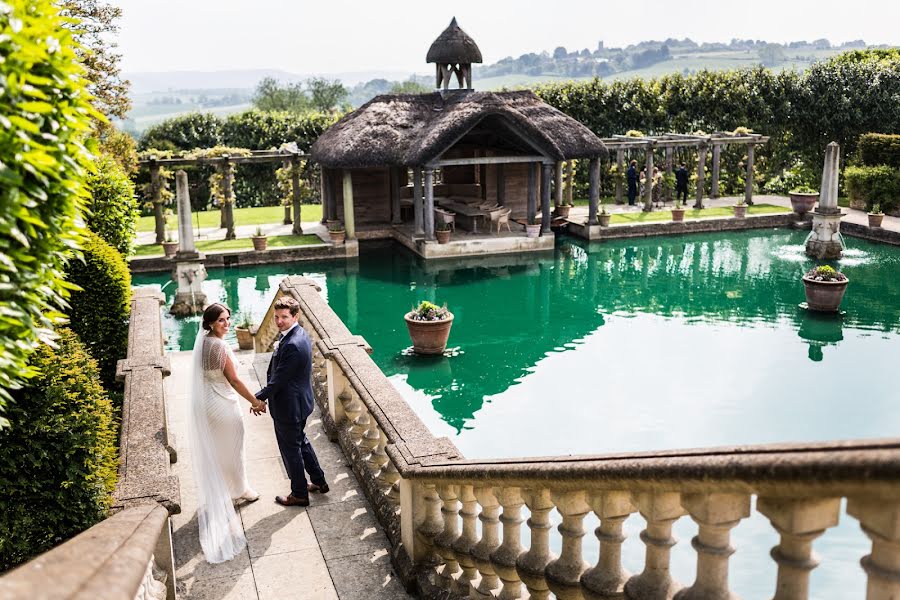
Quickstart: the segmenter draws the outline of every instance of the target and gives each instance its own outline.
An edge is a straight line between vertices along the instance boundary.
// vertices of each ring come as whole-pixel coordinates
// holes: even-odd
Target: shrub
[[[867,209],[871,209],[874,204],[880,204],[882,210],[888,211],[900,206],[900,170],[882,164],[881,166],[851,166],[846,168],[844,173],[845,185],[852,199],[860,199],[864,201]]]
[[[805,277],[817,281],[844,281],[847,279],[844,274],[827,265],[822,266],[818,266],[811,269],[805,274]]]
[[[440,307],[433,303],[426,301],[422,301],[417,307],[413,307],[410,317],[412,320],[423,321],[435,321],[444,320],[449,317],[449,312],[446,306]]]
[[[9,397],[9,391],[36,372],[27,363],[28,354],[53,335],[53,324],[59,321],[67,292],[64,280],[64,262],[79,236],[75,222],[87,196],[83,182],[90,165],[90,155],[81,143],[94,118],[102,118],[92,107],[75,53],[78,46],[58,15],[56,4],[50,0],[7,0],[0,4],[0,239],[4,240],[0,260],[0,411]],[[0,428],[6,422],[0,416]]]
[[[112,127],[108,127],[102,133],[99,141],[101,154],[107,155],[114,160],[120,165],[127,175],[131,176],[138,171],[138,159],[137,144],[133,137],[129,134]]]
[[[139,145],[141,150],[153,149],[162,150],[192,150],[196,148],[207,148],[220,145],[222,141],[222,120],[213,113],[191,113],[170,118],[147,129],[141,137]]]
[[[858,144],[859,158],[862,165],[872,166],[881,165],[888,165],[896,168],[900,168],[900,135],[893,135],[873,133],[868,133],[860,136]]]
[[[69,266],[69,281],[83,289],[71,293],[70,326],[79,336],[90,353],[98,362],[102,381],[108,386],[112,386],[114,382],[116,362],[127,355],[127,322],[130,310],[131,292],[131,276],[124,258],[113,248],[95,234],[89,232],[83,244],[84,260],[73,261]]]
[[[116,160],[107,156],[102,156],[97,162],[97,170],[86,180],[91,194],[88,204],[89,212],[86,218],[87,227],[125,256],[130,254],[134,240],[138,213],[134,184]]]
[[[0,572],[19,564],[93,525],[105,516],[115,484],[117,464],[116,452],[117,426],[112,406],[98,379],[97,365],[71,330],[60,329],[57,350],[43,344],[31,357],[31,366],[42,373],[25,387],[13,393],[15,402],[7,411],[13,426],[0,432],[0,550]]]

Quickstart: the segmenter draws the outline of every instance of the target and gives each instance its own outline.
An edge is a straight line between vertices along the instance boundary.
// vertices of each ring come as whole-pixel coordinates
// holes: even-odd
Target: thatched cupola
[[[436,89],[449,90],[452,73],[456,75],[459,89],[472,90],[472,63],[482,63],[482,55],[475,41],[459,27],[454,16],[449,26],[438,36],[431,46],[426,57],[427,63],[436,63]]]

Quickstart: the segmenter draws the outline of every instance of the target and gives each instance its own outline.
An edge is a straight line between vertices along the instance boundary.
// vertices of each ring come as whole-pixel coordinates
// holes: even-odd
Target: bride
[[[254,502],[260,497],[250,486],[245,473],[243,437],[244,432],[239,395],[250,402],[252,413],[258,415],[266,411],[266,404],[257,400],[237,374],[237,358],[223,339],[230,325],[230,309],[223,304],[213,303],[204,310],[202,322],[203,331],[198,333],[193,352],[192,390],[190,412],[190,444],[193,456],[193,469],[198,495],[198,517],[200,542],[207,562],[218,563],[232,559],[245,548],[246,542],[241,524],[234,507],[234,502]]]

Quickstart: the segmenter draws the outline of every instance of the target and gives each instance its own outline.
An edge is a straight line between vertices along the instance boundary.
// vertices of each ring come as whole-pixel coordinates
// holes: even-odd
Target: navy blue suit
[[[308,473],[312,482],[321,485],[325,483],[325,478],[314,450],[304,432],[306,422],[313,409],[313,395],[311,381],[312,353],[310,337],[302,327],[296,326],[283,337],[270,361],[267,373],[267,384],[256,394],[256,398],[268,401],[268,408],[273,420],[277,440],[284,464],[291,481],[291,495],[300,498],[308,497],[308,486],[304,472]]]
[[[638,175],[634,166],[635,165],[630,165],[626,172],[627,180],[627,188],[628,204],[633,206],[638,192]]]

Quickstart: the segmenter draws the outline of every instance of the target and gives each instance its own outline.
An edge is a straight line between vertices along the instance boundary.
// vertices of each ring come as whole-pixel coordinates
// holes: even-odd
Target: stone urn
[[[823,312],[836,312],[838,311],[848,284],[850,279],[845,279],[842,281],[818,281],[804,275],[803,280],[807,302],[807,306],[811,310]]]
[[[735,218],[745,218],[746,216],[747,204],[737,204],[732,207]]]
[[[235,331],[238,343],[239,349],[244,350],[252,350],[254,347],[254,343],[252,334],[249,328],[241,327],[236,327]]]
[[[430,355],[438,355],[443,353],[446,347],[454,316],[448,311],[448,318],[432,321],[424,321],[412,319],[416,311],[410,311],[404,316],[414,350],[417,354]]]
[[[671,212],[672,216],[672,222],[683,222],[686,209],[682,208],[673,208]]]
[[[819,199],[819,193],[788,192],[793,212],[801,216],[812,210],[815,204]]]
[[[569,216],[570,209],[572,208],[572,205],[566,204],[560,204],[556,209],[557,217],[567,219]]]
[[[867,213],[868,221],[868,226],[874,228],[878,228],[882,227],[882,223],[884,218],[884,213]]]
[[[537,223],[533,224],[525,224],[526,232],[526,237],[531,238],[536,238],[540,235],[541,223]]]
[[[449,228],[444,230],[436,230],[435,233],[436,238],[439,244],[447,244],[450,240],[451,232]]]
[[[251,237],[253,245],[255,251],[263,251],[267,249],[267,236],[264,235],[260,236],[253,236]]]
[[[175,241],[165,241],[161,243],[166,258],[173,258],[177,252],[179,244],[179,242]]]
[[[329,230],[329,234],[331,242],[335,245],[344,245],[346,237],[346,232],[344,228],[339,230]]]
[[[599,223],[601,227],[608,227],[610,222],[611,216],[609,213],[602,213],[598,215]]]

